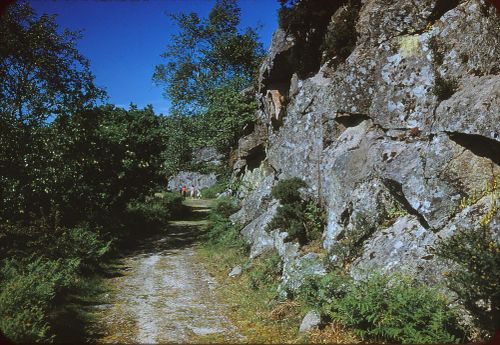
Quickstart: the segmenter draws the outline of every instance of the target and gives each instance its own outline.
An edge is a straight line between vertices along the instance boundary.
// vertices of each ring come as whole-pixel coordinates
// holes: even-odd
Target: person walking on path
[[[186,186],[182,186],[181,190],[183,198],[184,197],[186,197],[187,192],[187,188]]]
[[[195,194],[195,190],[196,190],[194,185],[191,185],[190,190],[190,197],[193,198],[194,198]]]

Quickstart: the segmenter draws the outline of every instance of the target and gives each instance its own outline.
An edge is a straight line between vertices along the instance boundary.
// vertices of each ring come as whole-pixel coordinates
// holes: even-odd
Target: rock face
[[[198,172],[182,171],[168,181],[168,186],[169,190],[175,191],[179,190],[181,186],[188,186],[194,185],[198,189],[200,189],[213,186],[217,181],[217,175],[213,173],[207,174],[202,174]]]
[[[481,0],[452,1],[426,0],[411,4],[402,0],[367,0],[362,3],[355,26],[358,37],[354,48],[345,61],[332,63],[337,57],[330,57],[316,73],[299,80],[291,56],[297,40],[280,29],[275,33],[268,56],[261,67],[257,98],[261,105],[255,130],[240,141],[240,158],[234,170],[241,181],[251,181],[250,186],[240,193],[242,209],[232,217],[247,227],[242,232],[252,241],[252,258],[259,254],[261,248],[275,246],[284,260],[283,290],[300,286],[300,277],[306,274],[303,263],[311,261],[312,272],[322,274],[321,260],[299,251],[298,244],[282,241],[286,234],[279,229],[269,232],[262,229],[271,216],[276,205],[269,193],[277,180],[296,176],[306,180],[310,194],[318,197],[326,207],[327,221],[322,244],[332,262],[337,259],[331,250],[340,239],[363,227],[367,228],[360,256],[351,259],[350,273],[356,278],[364,270],[405,271],[424,281],[431,282],[443,279],[444,264],[431,253],[436,239],[446,237],[461,228],[477,229],[481,218],[489,209],[491,195],[464,209],[457,207],[463,197],[484,189],[487,183],[500,176],[500,17],[493,6]],[[258,164],[249,165],[246,159],[257,147],[260,153]],[[498,211],[489,224],[500,236],[500,216]]]

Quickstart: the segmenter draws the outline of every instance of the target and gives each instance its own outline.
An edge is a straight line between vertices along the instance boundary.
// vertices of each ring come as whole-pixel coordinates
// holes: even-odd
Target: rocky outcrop
[[[284,266],[281,291],[298,288],[304,275],[324,273],[323,261],[313,253],[301,253],[297,243],[283,241],[287,234],[279,229],[266,233],[259,227],[263,218],[268,219],[273,206],[269,192],[277,180],[297,176],[307,181],[309,195],[318,198],[326,206],[327,221],[322,244],[332,263],[337,258],[332,250],[341,239],[364,230],[359,256],[351,258],[350,273],[355,279],[367,270],[404,271],[426,282],[440,281],[445,267],[432,253],[435,240],[452,235],[459,228],[475,229],[491,206],[490,195],[463,209],[457,207],[463,197],[484,189],[487,183],[500,178],[500,34],[500,17],[492,6],[481,0],[452,1],[428,0],[411,3],[401,0],[368,0],[363,2],[354,28],[358,35],[355,47],[345,61],[333,64],[329,59],[314,76],[299,80],[292,59],[296,39],[279,29],[274,36],[269,53],[261,69],[259,99],[262,105],[257,114],[260,124],[253,133],[240,143],[241,152],[251,152],[249,148],[262,147],[266,155],[262,160],[269,167],[266,174],[257,169],[240,170],[241,181],[252,181],[252,187],[240,194],[242,209],[233,218],[251,226],[242,232],[252,241],[252,248],[275,246],[283,259]],[[498,211],[489,222],[500,238],[500,215]],[[276,94],[275,90],[285,97],[285,104],[277,108]]]
[[[216,148],[211,146],[206,146],[208,147],[202,147],[194,150],[192,154],[194,164],[205,163],[209,163],[215,165],[220,165],[222,162],[223,157],[224,159],[224,155],[218,152]]]
[[[217,178],[216,174],[212,173],[208,174],[203,174],[198,172],[186,171],[181,171],[175,176],[168,180],[168,186],[169,190],[175,191],[179,190],[181,186],[188,186],[194,185],[198,189],[206,188],[213,186],[217,182]]]

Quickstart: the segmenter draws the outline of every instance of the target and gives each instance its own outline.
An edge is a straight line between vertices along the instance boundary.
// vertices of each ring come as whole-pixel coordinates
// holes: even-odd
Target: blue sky
[[[112,1],[82,0],[61,0],[57,1],[41,0],[29,1],[37,13],[59,14],[56,20],[61,27],[73,30],[83,29],[83,37],[77,44],[79,51],[90,60],[92,70],[96,78],[96,84],[106,89],[109,96],[108,102],[127,108],[131,101],[141,108],[148,104],[152,104],[156,113],[168,114],[169,102],[162,95],[162,90],[152,82],[151,78],[155,65],[162,62],[160,55],[168,43],[171,34],[176,33],[176,26],[165,13],[195,12],[204,17],[208,14],[216,0],[116,0]],[[269,47],[271,36],[277,26],[277,11],[279,4],[277,0],[240,0],[242,27],[263,25],[259,32],[265,49]]]

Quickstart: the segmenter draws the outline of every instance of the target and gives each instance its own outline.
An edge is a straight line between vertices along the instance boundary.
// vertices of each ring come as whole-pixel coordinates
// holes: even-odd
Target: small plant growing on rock
[[[320,238],[324,227],[325,217],[324,210],[314,201],[309,201],[303,200],[299,190],[307,186],[305,182],[299,178],[295,177],[290,179],[280,180],[272,190],[272,196],[280,201],[280,205],[275,216],[268,225],[266,229],[280,229],[288,233],[287,241],[298,240],[300,245],[304,245],[310,241]]]
[[[363,248],[363,244],[367,238],[368,238],[375,232],[376,228],[367,221],[363,215],[359,215],[356,220],[355,224],[356,224],[355,228],[343,234],[332,246],[329,253],[336,258],[336,265],[347,269],[350,264],[358,257],[362,255]]]
[[[385,215],[384,219],[380,225],[382,226],[380,227],[386,228],[392,226],[396,220],[400,217],[407,215],[408,213],[401,205],[399,202],[394,201],[389,208],[385,210]]]
[[[433,92],[437,97],[438,101],[443,101],[449,99],[456,91],[458,87],[458,81],[455,79],[446,79],[442,77],[437,73],[434,81]]]

